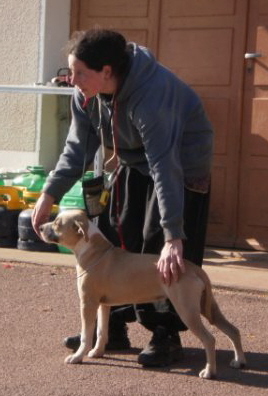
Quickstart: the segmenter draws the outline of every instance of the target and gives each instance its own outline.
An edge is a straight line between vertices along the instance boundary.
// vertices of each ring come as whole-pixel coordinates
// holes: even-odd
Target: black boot
[[[66,337],[63,342],[63,345],[69,349],[73,350],[73,352],[75,352],[77,351],[79,347],[81,342],[81,338],[80,334],[75,336]]]
[[[108,342],[106,346],[106,350],[125,350],[131,347],[129,339],[127,333],[127,325],[121,319],[118,315],[112,312],[110,318],[109,325]],[[66,347],[73,350],[74,352],[78,350],[81,340],[81,336],[79,335],[70,337],[66,337],[63,342]],[[93,340],[93,346],[96,341],[96,331],[95,329]]]
[[[146,367],[162,367],[167,366],[178,360],[182,359],[183,353],[181,342],[178,333],[168,334],[167,329],[161,326],[157,326],[153,333],[152,339],[146,347],[141,352],[138,357],[138,363]]]
[[[109,323],[108,339],[108,343],[106,345],[106,350],[123,350],[128,349],[131,347],[127,332],[128,328],[125,322],[121,320],[120,316],[116,314],[116,311],[115,311],[111,313]]]
[[[106,345],[106,350],[123,350],[130,349],[131,345],[129,339],[127,335],[127,326],[125,325],[123,329],[119,329],[121,330],[117,333],[109,334],[109,339],[107,344]],[[68,348],[73,350],[73,353],[77,351],[80,345],[81,341],[81,336],[80,334],[75,336],[66,337],[63,342],[64,346]],[[93,345],[95,344],[96,340],[96,332],[94,335],[93,341]]]

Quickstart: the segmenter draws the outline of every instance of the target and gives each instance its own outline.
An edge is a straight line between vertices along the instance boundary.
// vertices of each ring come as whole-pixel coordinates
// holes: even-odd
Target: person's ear
[[[112,75],[112,67],[109,65],[104,65],[102,70],[104,74],[104,76],[106,79],[110,79]]]

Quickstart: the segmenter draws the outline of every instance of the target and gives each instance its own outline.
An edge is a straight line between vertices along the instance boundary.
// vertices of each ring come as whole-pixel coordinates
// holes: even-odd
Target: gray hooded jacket
[[[130,69],[115,100],[115,108],[113,120],[114,131],[111,130],[111,104],[101,94],[98,99],[101,105],[101,113],[96,99],[90,99],[88,106],[84,107],[84,97],[76,89],[72,99],[72,120],[65,146],[54,171],[48,179],[43,190],[59,201],[62,197],[82,175],[83,162],[86,154],[87,164],[91,163],[100,144],[100,124],[103,130],[105,147],[113,147],[112,133],[116,134],[118,156],[121,164],[135,168],[145,175],[150,174],[154,180],[161,217],[161,222],[166,240],[185,237],[183,229],[183,214],[184,186],[209,177],[211,169],[213,133],[211,125],[206,116],[200,99],[194,91],[174,74],[156,61],[153,55],[147,48],[139,46],[134,43],[129,43],[130,59]]]

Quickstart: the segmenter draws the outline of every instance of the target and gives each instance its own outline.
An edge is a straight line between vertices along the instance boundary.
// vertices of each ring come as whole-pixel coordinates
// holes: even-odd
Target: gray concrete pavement
[[[207,248],[205,254],[204,267],[210,278],[213,286],[230,289],[236,289],[254,292],[268,293],[268,252],[244,251],[230,250],[211,248]],[[0,248],[0,261],[7,262],[19,262],[46,265],[70,267],[75,266],[75,258],[72,254],[56,253],[33,252],[16,249]]]
[[[79,365],[65,365],[64,360],[69,353],[61,344],[65,336],[76,334],[80,331],[79,304],[74,270],[67,268],[74,263],[74,256],[56,255],[7,250],[6,260],[3,262],[4,250],[0,249],[0,335],[0,348],[1,352],[0,365],[0,396],[179,396],[224,396],[228,395],[241,396],[267,396],[268,382],[267,327],[267,310],[268,294],[243,292],[218,288],[214,289],[214,294],[222,311],[231,322],[240,329],[248,366],[241,370],[235,370],[228,366],[232,358],[231,345],[227,337],[214,328],[210,328],[216,339],[218,375],[216,382],[198,379],[198,373],[205,365],[205,354],[203,346],[191,332],[182,332],[181,336],[185,357],[174,365],[162,368],[143,369],[137,362],[138,353],[151,340],[151,333],[136,322],[128,324],[128,334],[132,348],[125,351],[107,351],[102,359],[91,359],[86,357],[84,363]],[[215,273],[210,272],[214,282],[224,286],[224,274],[228,273],[230,278],[238,277],[232,269],[237,269],[239,276],[247,283],[241,274],[252,274],[253,269],[246,270],[247,266],[240,267],[239,260],[233,262],[233,254],[223,258],[216,252],[208,252],[208,259],[222,260],[213,265],[208,261],[205,268],[215,269]],[[264,271],[254,269],[260,278],[264,275]],[[39,265],[27,264],[31,262]]]

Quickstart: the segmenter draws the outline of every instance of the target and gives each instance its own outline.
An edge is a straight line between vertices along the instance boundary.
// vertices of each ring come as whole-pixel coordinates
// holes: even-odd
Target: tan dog
[[[77,261],[77,283],[80,301],[82,327],[81,334],[81,345],[77,351],[66,358],[65,363],[80,363],[85,355],[96,358],[103,356],[108,338],[108,326],[110,306],[150,302],[160,299],[168,298],[185,324],[203,343],[206,353],[207,365],[198,375],[203,378],[214,378],[216,374],[215,340],[212,334],[206,329],[201,320],[201,314],[228,336],[232,342],[234,349],[234,358],[231,362],[231,367],[240,368],[244,366],[246,362],[242,348],[239,330],[226,320],[213,297],[210,282],[205,272],[201,268],[185,260],[186,271],[180,278],[178,282],[174,282],[169,286],[162,283],[156,266],[158,259],[158,255],[131,253],[113,246],[102,234],[98,228],[89,220],[84,212],[79,210],[69,210],[61,213],[54,222],[46,223],[40,227],[41,236],[46,242],[60,244],[74,251]],[[97,339],[94,349],[92,349],[92,342],[97,312],[98,310],[97,333]]]

